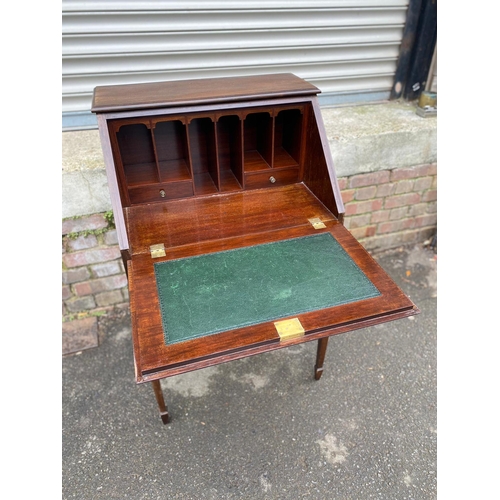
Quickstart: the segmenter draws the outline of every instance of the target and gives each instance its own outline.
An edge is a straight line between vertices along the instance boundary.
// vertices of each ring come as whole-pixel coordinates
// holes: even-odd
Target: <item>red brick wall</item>
[[[62,283],[63,319],[72,319],[81,317],[87,314],[98,314],[119,304],[128,303],[127,281],[117,241],[117,235],[112,223],[108,222],[103,214],[95,214],[79,218],[64,220],[62,231],[63,237],[62,262],[63,266]]]
[[[393,170],[386,170],[340,178],[339,182],[345,206],[345,225],[351,232],[368,250],[377,251],[425,241],[435,233],[437,222],[437,190],[436,163]],[[63,319],[72,319],[100,313],[114,307],[128,303],[127,282],[116,237],[116,232],[102,213],[63,221],[63,262],[62,285]]]
[[[386,170],[340,178],[339,183],[345,207],[345,227],[370,251],[382,250],[424,241],[432,236],[436,230],[437,222],[437,164],[427,164],[392,170]]]

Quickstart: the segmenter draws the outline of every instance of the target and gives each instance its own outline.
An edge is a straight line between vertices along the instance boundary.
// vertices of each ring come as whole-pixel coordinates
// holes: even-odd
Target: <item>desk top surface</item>
[[[157,227],[166,239],[155,243],[165,243],[166,256],[154,260],[147,252],[135,253],[129,263],[130,304],[133,326],[134,354],[137,382],[145,382],[265,351],[330,335],[415,314],[416,307],[358,242],[318,200],[309,190],[299,183],[292,187],[274,188],[196,199],[191,212],[184,212],[184,202],[174,201],[141,209],[141,213],[152,231]],[[367,279],[379,293],[363,293],[352,302],[335,304],[320,304],[322,308],[296,314],[305,331],[305,337],[282,342],[271,317],[267,315],[259,324],[234,325],[228,330],[168,345],[165,341],[161,309],[154,268],[164,262],[247,248],[254,246],[322,234],[329,235]],[[143,225],[144,233],[136,234],[137,238],[147,238],[138,242],[144,247],[151,236]],[[319,217],[325,226],[317,230],[307,217]],[[245,303],[234,306],[246,307]]]
[[[298,183],[277,188],[273,187],[261,189],[235,192],[223,195],[187,198],[160,203],[134,206],[125,208],[125,214],[130,246],[132,254],[149,253],[149,247],[154,244],[163,243],[172,250],[176,248],[213,240],[221,240],[278,230],[287,229],[310,224],[309,219],[319,218],[323,221],[337,221],[333,214],[314,196],[304,184]]]

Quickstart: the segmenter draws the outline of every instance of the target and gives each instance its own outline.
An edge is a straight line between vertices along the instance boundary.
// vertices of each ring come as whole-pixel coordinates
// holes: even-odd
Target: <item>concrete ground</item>
[[[63,358],[62,417],[62,499],[246,499],[382,500],[429,499],[437,498],[436,321],[436,256],[433,251],[420,245],[374,256],[421,310],[420,315],[330,338],[322,380],[313,380],[316,341],[177,376],[162,381],[173,422],[165,426],[161,423],[151,385],[135,385],[129,317],[126,312],[99,318],[99,346]]]

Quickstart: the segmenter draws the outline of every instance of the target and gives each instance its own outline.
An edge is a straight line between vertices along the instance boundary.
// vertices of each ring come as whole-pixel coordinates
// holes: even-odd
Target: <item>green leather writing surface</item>
[[[315,235],[181,259],[159,262],[154,264],[166,345],[220,332],[378,296],[380,293],[333,237],[329,232]]]

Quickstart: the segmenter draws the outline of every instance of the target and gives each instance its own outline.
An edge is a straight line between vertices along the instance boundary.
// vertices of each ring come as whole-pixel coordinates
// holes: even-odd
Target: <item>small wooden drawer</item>
[[[183,181],[158,184],[133,188],[128,190],[131,204],[158,202],[164,201],[170,199],[175,199],[193,196],[194,193],[192,183],[189,179],[189,181]]]
[[[245,174],[245,189],[252,189],[276,186],[281,186],[294,183],[298,181],[298,175],[299,171],[298,167],[290,167],[292,168],[280,169],[268,169],[264,171],[254,172]]]

